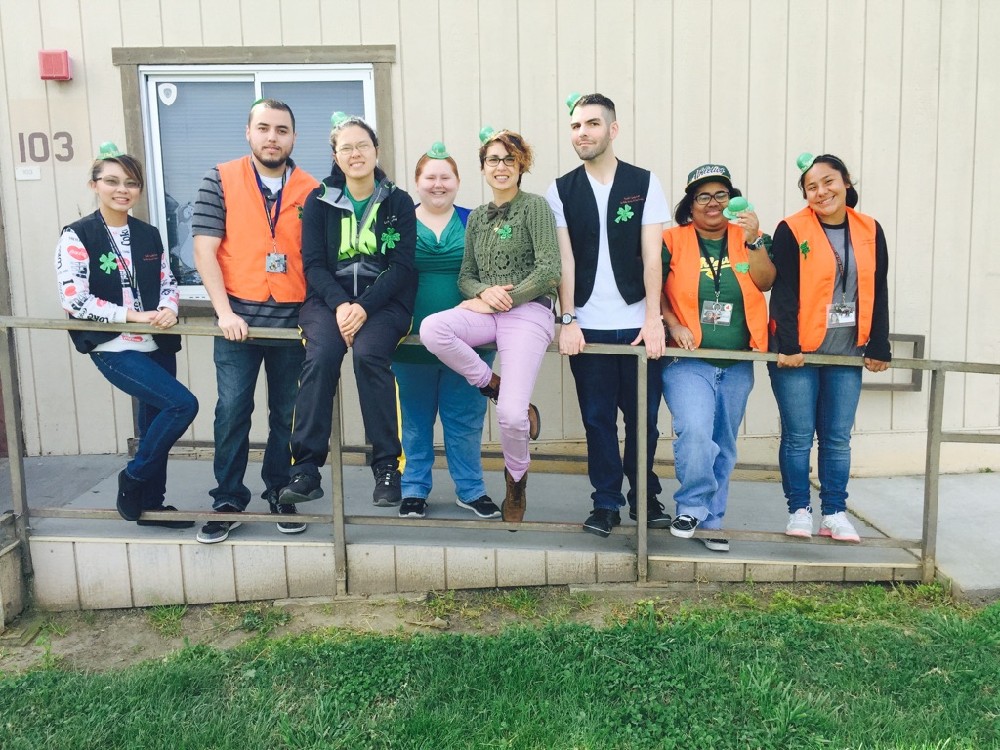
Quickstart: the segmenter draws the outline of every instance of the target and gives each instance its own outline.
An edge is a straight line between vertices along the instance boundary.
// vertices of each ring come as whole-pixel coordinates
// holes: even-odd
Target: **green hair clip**
[[[816,159],[812,153],[804,152],[797,157],[796,164],[801,173],[804,173],[810,169]]]
[[[479,132],[479,139],[482,145],[483,144],[487,143],[498,131],[494,129],[491,125],[484,125]]]
[[[571,117],[575,108],[582,97],[582,95],[576,92],[573,92],[566,98],[565,103],[569,110],[569,113]]]
[[[346,121],[350,119],[350,116],[345,113],[341,111],[335,111],[331,116],[330,123],[331,121],[331,127],[335,129]]]
[[[433,143],[430,148],[426,153],[426,156],[433,159],[447,159],[450,155],[443,142],[438,141]]]
[[[125,154],[118,148],[116,144],[110,141],[101,143],[97,159],[100,160],[119,157]]]

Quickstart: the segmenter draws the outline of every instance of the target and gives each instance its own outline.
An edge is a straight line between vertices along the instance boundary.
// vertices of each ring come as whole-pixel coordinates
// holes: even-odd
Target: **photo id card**
[[[855,327],[856,323],[856,304],[853,302],[840,302],[827,305],[827,328]]]
[[[273,252],[266,255],[266,273],[279,273],[283,274],[287,272],[287,258],[286,254]]]
[[[714,326],[729,326],[731,322],[733,307],[732,303],[724,303],[705,300],[702,307],[701,320],[701,324],[710,324]]]

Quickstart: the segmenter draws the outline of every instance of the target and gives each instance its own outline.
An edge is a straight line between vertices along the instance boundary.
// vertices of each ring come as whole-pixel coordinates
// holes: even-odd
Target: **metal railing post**
[[[648,475],[647,465],[648,461],[648,445],[647,441],[648,423],[648,375],[647,358],[644,346],[639,346],[636,361],[637,365],[636,474],[636,484],[635,491],[637,534],[637,573],[638,583],[645,584],[648,579],[648,540],[647,517]]]
[[[348,578],[346,544],[345,501],[342,444],[341,405],[341,389],[339,389],[333,401],[332,414],[332,426],[330,442],[330,465],[332,478],[331,487],[335,565],[335,595],[346,595],[348,591]]]
[[[21,545],[22,563],[22,571],[27,589],[27,580],[33,573],[28,536],[29,513],[24,468],[24,442],[19,387],[17,376],[14,332],[9,328],[4,327],[0,329],[0,384],[2,388],[4,417],[8,447],[8,458],[11,482],[12,504],[15,515],[15,534]]]
[[[921,553],[922,573],[922,581],[927,584],[934,580],[936,565],[936,554],[938,523],[939,480],[944,393],[946,371],[942,369],[934,369],[931,376],[930,395],[928,411],[927,445],[924,484],[923,525]]]

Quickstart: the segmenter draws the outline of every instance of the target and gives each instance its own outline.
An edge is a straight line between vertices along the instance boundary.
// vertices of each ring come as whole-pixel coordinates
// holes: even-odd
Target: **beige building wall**
[[[995,0],[532,0],[502,3],[448,0],[5,0],[0,7],[0,188],[14,315],[60,318],[51,258],[60,227],[94,208],[85,173],[100,141],[125,142],[125,109],[139,106],[123,99],[120,71],[112,63],[112,47],[174,47],[395,45],[389,94],[392,103],[395,163],[384,165],[401,185],[409,188],[413,163],[432,141],[443,139],[456,157],[464,178],[458,202],[474,207],[486,199],[476,162],[477,134],[483,123],[520,130],[537,150],[537,162],[523,187],[541,194],[554,177],[576,166],[563,99],[570,91],[600,91],[616,100],[621,127],[617,155],[654,170],[674,204],[690,168],[707,161],[726,163],[768,229],[802,205],[793,159],[802,151],[837,153],[852,168],[861,196],[860,209],[879,219],[889,239],[892,332],[926,336],[929,358],[1000,362],[1000,256],[985,239],[994,218],[1000,150],[994,131],[1000,120],[1000,3]],[[122,452],[131,433],[131,404],[104,381],[87,358],[74,353],[64,332],[18,334],[25,434],[30,454]],[[921,470],[928,388],[918,392],[865,392],[858,412],[855,465],[859,472]],[[1000,385],[996,378],[954,375],[948,378],[946,428],[996,428],[1000,422]],[[568,364],[549,354],[534,400],[544,406],[546,440],[580,440],[583,434]],[[743,461],[775,464],[777,418],[765,371],[761,366],[746,416]],[[209,339],[188,340],[179,369],[203,405],[188,439],[211,440],[215,388]],[[1000,468],[996,447],[949,446],[943,464],[950,469]],[[72,82],[39,81],[37,51],[67,48],[74,63]],[[52,145],[52,157],[39,164],[22,164],[21,139],[44,132]],[[362,441],[359,411],[350,397],[344,423],[349,443]],[[664,407],[660,419],[663,455],[668,455],[669,417]],[[14,179],[20,166],[39,166],[40,180]],[[253,440],[264,439],[262,388]]]

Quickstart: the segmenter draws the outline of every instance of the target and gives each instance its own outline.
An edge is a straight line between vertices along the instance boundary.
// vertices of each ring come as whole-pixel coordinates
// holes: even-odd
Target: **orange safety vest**
[[[799,246],[799,265],[800,273],[798,326],[800,347],[804,353],[815,351],[821,346],[827,331],[827,308],[833,297],[838,271],[833,249],[814,211],[808,206],[784,220],[791,230]],[[857,346],[865,346],[869,341],[874,300],[876,253],[876,223],[873,218],[847,208],[849,236],[857,268],[858,284],[857,317]],[[810,252],[802,252],[807,245]]]
[[[693,333],[696,348],[701,345],[702,333],[700,321],[701,311],[698,295],[701,270],[701,255],[696,231],[693,224],[668,228],[663,233],[663,240],[671,254],[670,267],[664,289],[671,308],[682,324]],[[740,263],[749,263],[749,252],[745,245],[744,229],[730,223],[728,230],[727,251],[742,293],[751,348],[758,351],[767,351],[767,305],[764,295],[757,287],[748,273],[735,272],[735,266]]]
[[[306,288],[301,252],[301,211],[307,196],[319,183],[300,167],[293,168],[282,190],[282,200],[273,243],[262,197],[249,156],[218,165],[226,210],[226,231],[217,253],[227,293],[232,296],[253,302],[265,302],[271,298],[280,303],[302,302],[305,298]],[[266,272],[266,255],[272,252],[286,254],[286,273]]]

